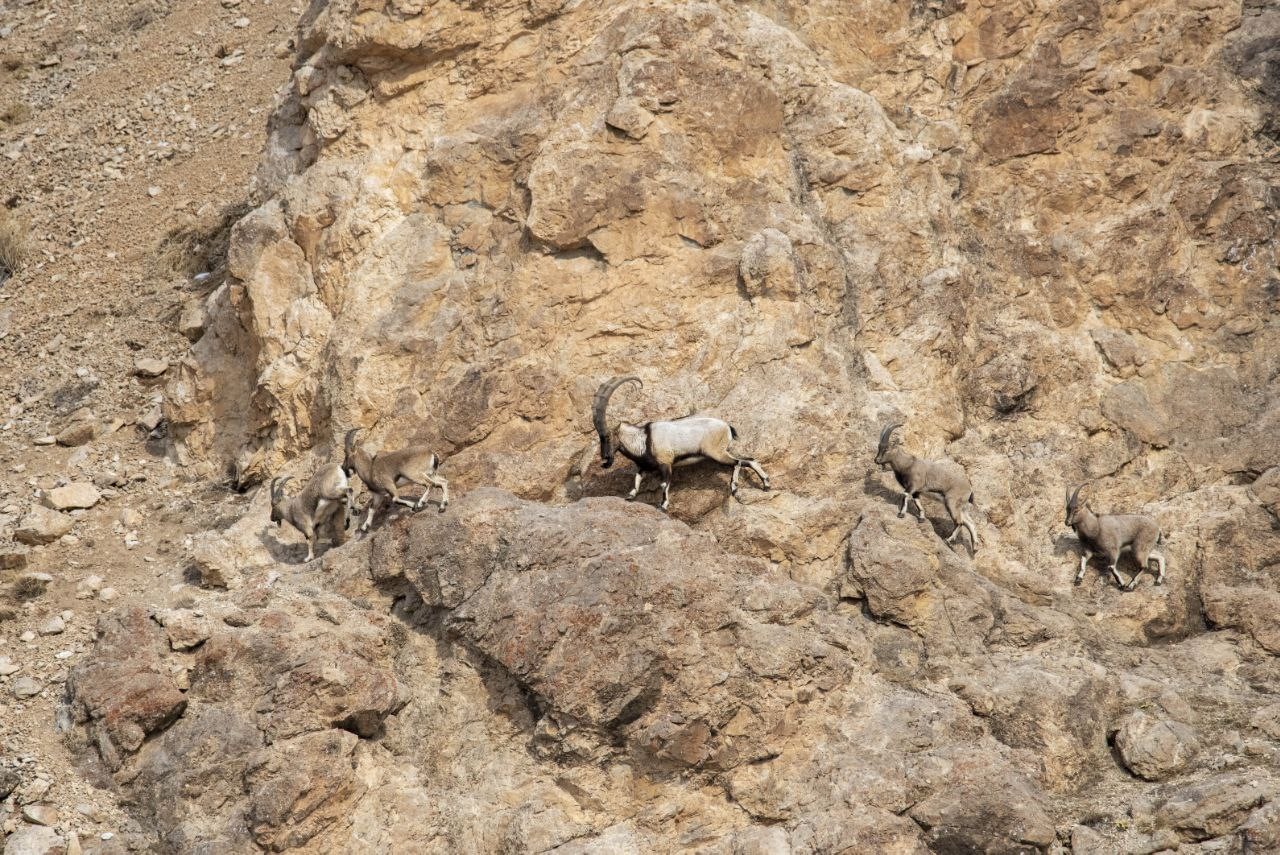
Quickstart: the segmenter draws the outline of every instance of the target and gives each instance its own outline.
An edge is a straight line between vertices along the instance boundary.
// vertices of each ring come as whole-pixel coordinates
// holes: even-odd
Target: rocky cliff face
[[[231,588],[201,615],[117,616],[154,644],[125,652],[104,625],[98,664],[72,674],[70,731],[175,850],[411,848],[459,851],[956,852],[1262,851],[1280,845],[1277,607],[1280,603],[1280,427],[1276,164],[1280,13],[1263,3],[756,3],[328,2],[302,15],[294,74],[281,95],[256,183],[261,203],[233,229],[225,282],[208,298],[209,325],[169,386],[168,414],[180,459],[247,485],[334,458],[349,427],[387,448],[415,438],[439,449],[458,500],[445,515],[396,520],[309,569],[288,570],[259,498],[245,522],[196,550],[206,582]],[[722,470],[678,470],[671,517],[622,500],[630,472],[599,469],[588,411],[599,381],[628,372],[646,382],[617,396],[614,413],[636,419],[710,411],[731,421],[776,488],[728,499]],[[1098,510],[1147,510],[1167,532],[1168,583],[1121,593],[1097,568],[1074,587],[1075,542],[1061,528],[1063,488],[1086,481]],[[871,464],[879,426],[904,420],[907,447],[962,462],[974,483],[983,548],[974,555],[941,543],[951,524],[929,499],[930,524],[898,519],[891,477]],[[237,744],[233,762],[213,762],[218,740]]]

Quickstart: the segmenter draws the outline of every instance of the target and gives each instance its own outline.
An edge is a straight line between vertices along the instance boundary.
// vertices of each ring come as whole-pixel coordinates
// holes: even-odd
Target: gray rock
[[[34,678],[30,677],[20,677],[12,684],[12,691],[15,697],[22,699],[32,697],[39,694],[44,687],[42,683]]]
[[[57,635],[63,633],[66,628],[66,623],[60,615],[52,616],[38,627],[39,634],[45,636]]]
[[[0,677],[9,676],[20,670],[21,666],[13,662],[9,656],[5,655],[0,655]]]

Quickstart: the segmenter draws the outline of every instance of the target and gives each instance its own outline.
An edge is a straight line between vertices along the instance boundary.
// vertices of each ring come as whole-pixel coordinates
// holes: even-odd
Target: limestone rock
[[[185,609],[173,609],[157,612],[155,616],[158,622],[165,628],[170,647],[176,651],[186,651],[198,646],[208,639],[212,631],[209,619]]]
[[[28,513],[18,523],[14,533],[15,539],[21,543],[32,545],[49,544],[72,531],[75,521],[70,517],[42,506],[33,506]]]
[[[76,447],[85,445],[94,439],[97,429],[95,422],[91,419],[72,423],[57,434],[55,438],[58,445]]]
[[[5,839],[4,855],[66,855],[67,850],[62,837],[55,829],[37,825],[22,825]]]
[[[24,806],[22,812],[24,819],[35,824],[45,826],[55,826],[58,821],[58,814],[55,807],[45,804],[29,804]]]
[[[1141,711],[1134,711],[1122,721],[1115,735],[1115,744],[1125,765],[1132,773],[1146,780],[1162,780],[1182,770],[1191,760],[1199,747],[1193,729],[1173,720],[1150,716]]]
[[[12,692],[15,697],[19,699],[24,699],[32,697],[40,693],[44,689],[44,684],[40,681],[32,677],[23,676],[15,680],[12,685]]]
[[[167,360],[150,357],[142,357],[135,360],[133,368],[133,373],[137,376],[146,379],[151,379],[159,377],[169,370],[169,365]]]
[[[91,508],[101,500],[101,494],[93,484],[85,482],[73,482],[64,486],[55,488],[46,492],[42,500],[46,506],[59,511]]]

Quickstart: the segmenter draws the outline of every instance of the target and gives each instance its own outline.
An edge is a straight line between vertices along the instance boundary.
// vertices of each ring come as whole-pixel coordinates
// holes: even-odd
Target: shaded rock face
[[[200,540],[192,557],[205,585],[227,589],[224,623],[147,625],[145,655],[101,643],[102,664],[143,685],[123,703],[85,677],[70,695],[75,731],[175,848],[398,848],[535,851],[969,851],[1143,851],[1274,839],[1274,732],[1254,717],[1280,685],[1276,668],[1278,359],[1276,324],[1275,14],[1263,3],[667,3],[333,3],[314,3],[299,22],[297,66],[280,99],[256,185],[260,204],[233,229],[226,282],[208,299],[203,335],[168,376],[167,418],[180,460],[251,484],[333,459],[352,426],[383,449],[420,440],[440,453],[457,500],[446,515],[389,521],[378,533],[269,584],[282,557],[256,517]],[[705,465],[676,470],[671,517],[622,501],[631,472],[598,467],[588,408],[600,381],[629,372],[646,381],[614,397],[611,421],[715,412],[770,473],[775,489],[727,497],[727,473]],[[1152,513],[1166,534],[1167,583],[1118,592],[1098,564],[1073,586],[1078,544],[1062,527],[1063,488],[1088,481],[1095,510]],[[972,480],[983,547],[974,556],[941,543],[952,524],[926,496],[927,521],[896,518],[897,484],[871,463],[878,428],[892,420],[910,451],[958,460]],[[225,768],[197,755],[220,728],[245,748]]]

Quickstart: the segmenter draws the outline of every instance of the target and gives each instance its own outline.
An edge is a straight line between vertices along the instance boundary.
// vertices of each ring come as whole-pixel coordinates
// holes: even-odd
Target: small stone
[[[161,405],[157,402],[142,415],[138,417],[136,424],[141,427],[149,433],[155,430],[163,420],[163,410]]]
[[[203,334],[207,321],[203,301],[192,301],[186,305],[179,318],[178,325],[178,330],[184,337],[193,342],[199,339]]]
[[[147,192],[148,196],[153,198],[157,196],[161,193],[161,187],[152,185],[148,187]]]
[[[80,421],[72,424],[57,434],[56,439],[57,444],[68,447],[82,446],[93,440],[96,432],[96,424],[92,421]]]
[[[250,19],[246,17],[240,17],[233,22],[233,27],[242,29],[250,27]]]
[[[26,630],[18,638],[25,643],[29,643],[35,640],[37,636],[34,631]]]
[[[0,677],[10,676],[20,670],[20,666],[13,662],[11,658],[7,656],[0,656]]]
[[[91,598],[101,590],[104,580],[99,575],[92,575],[82,580],[77,586],[76,599],[86,599]]]
[[[164,374],[169,368],[169,364],[166,360],[147,357],[142,357],[135,360],[133,372],[135,376],[143,378],[157,378]]]
[[[100,501],[102,495],[95,486],[86,482],[74,482],[46,492],[43,498],[44,506],[57,510],[86,509],[92,507]]]
[[[46,636],[62,634],[66,628],[66,623],[59,614],[51,617],[41,625],[38,630],[40,635]]]
[[[14,696],[21,699],[32,697],[39,694],[43,688],[43,684],[31,677],[21,677],[14,681],[12,689]]]
[[[33,444],[37,446],[49,446],[53,445],[57,442],[57,438],[51,434],[33,439]]]
[[[97,594],[100,601],[109,603],[115,600],[117,596],[117,593],[115,589],[110,587],[105,587]]]
[[[172,609],[156,613],[155,617],[167,632],[171,649],[178,651],[186,651],[198,646],[208,639],[211,633],[209,621],[204,617],[185,609]]]
[[[74,521],[71,517],[48,508],[38,505],[32,507],[29,513],[20,520],[14,534],[14,538],[21,543],[32,545],[52,543],[70,532],[74,526]]]
[[[55,826],[58,820],[58,814],[55,808],[49,805],[41,804],[32,804],[24,807],[22,812],[25,819],[30,822],[44,826]]]

